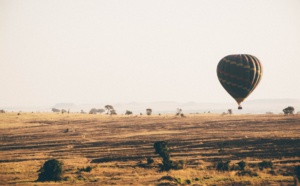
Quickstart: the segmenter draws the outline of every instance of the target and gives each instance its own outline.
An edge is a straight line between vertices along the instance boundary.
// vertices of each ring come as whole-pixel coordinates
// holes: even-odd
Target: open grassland
[[[117,116],[78,114],[32,113],[22,113],[18,115],[14,113],[0,114],[0,184],[6,185],[10,184],[25,185],[68,185],[72,184],[81,185],[171,185],[186,184],[190,181],[192,185],[293,185],[293,168],[300,163],[300,116],[266,115],[240,115],[224,116],[213,114],[188,115],[184,118],[176,117],[172,115],[152,116]],[[64,162],[66,180],[59,182],[35,182],[38,176],[38,171],[45,161],[54,157]],[[172,160],[183,160],[187,163],[184,170],[172,170],[168,172],[160,172],[158,166],[162,159],[154,154],[153,143],[162,140],[168,141]],[[216,165],[221,159],[230,160],[232,165],[242,160],[248,163],[248,169],[258,174],[258,176],[252,176],[248,175],[238,176],[236,170],[221,172],[216,170]],[[263,160],[271,160],[275,167],[261,170],[257,167],[257,163]],[[150,166],[144,167],[147,157],[152,157],[155,161]],[[91,172],[77,171],[88,166],[93,167]],[[224,144],[223,153],[219,152],[221,144]]]

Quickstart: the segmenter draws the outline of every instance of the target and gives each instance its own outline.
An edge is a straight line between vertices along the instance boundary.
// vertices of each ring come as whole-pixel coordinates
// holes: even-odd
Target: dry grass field
[[[5,185],[122,185],[256,185],[293,185],[293,170],[295,166],[300,164],[300,116],[266,115],[226,115],[208,114],[188,115],[184,118],[176,117],[172,115],[150,116],[117,116],[78,114],[32,113],[6,113],[0,115],[0,184]],[[172,160],[183,160],[187,163],[183,170],[172,170],[168,172],[160,172],[158,165],[161,161],[160,157],[154,153],[153,143],[162,140],[168,141]],[[58,182],[36,182],[38,171],[45,161],[52,158],[60,159],[64,164],[65,174],[65,180]],[[222,159],[231,161],[232,166],[242,160],[248,163],[247,169],[257,174],[257,176],[246,175],[238,176],[238,170],[234,170],[222,172],[216,170],[216,163]],[[274,167],[262,170],[256,165],[263,160],[272,161]],[[143,168],[147,157],[152,157],[155,161],[149,166]],[[93,167],[91,172],[77,171],[88,166]],[[220,145],[225,143],[223,153],[219,153]]]

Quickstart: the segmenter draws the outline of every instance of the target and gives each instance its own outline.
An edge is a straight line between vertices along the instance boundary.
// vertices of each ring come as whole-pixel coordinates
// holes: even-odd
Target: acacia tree
[[[97,113],[97,109],[96,108],[92,108],[89,112],[89,114],[96,114]]]
[[[129,115],[133,114],[132,111],[126,110],[125,115]]]
[[[283,109],[284,114],[286,115],[290,114],[293,115],[295,110],[294,107],[290,106],[286,107],[288,108]]]
[[[151,108],[147,108],[146,111],[146,113],[149,117],[152,113],[152,109]]]
[[[107,114],[112,115],[112,110],[113,112],[114,108],[112,105],[105,105],[105,109],[107,110]],[[115,112],[114,111],[114,113],[115,113]]]
[[[52,112],[60,113],[59,112],[61,111],[59,109],[53,108],[52,107]]]
[[[104,109],[100,109],[92,108],[89,112],[89,114],[93,114],[102,113],[106,111]]]

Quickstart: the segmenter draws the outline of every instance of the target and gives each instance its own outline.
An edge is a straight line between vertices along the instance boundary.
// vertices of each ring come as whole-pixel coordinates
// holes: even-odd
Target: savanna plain
[[[294,167],[300,164],[300,115],[286,116],[278,114],[268,115],[251,115],[189,114],[184,117],[179,117],[174,115],[130,116],[121,115],[113,116],[97,114],[61,113],[10,113],[2,113],[0,117],[0,185],[155,185],[284,185],[294,185]],[[37,182],[39,171],[45,161],[55,158],[63,162],[64,174],[64,180],[56,182]],[[167,141],[171,160],[184,162],[183,168],[178,170],[161,171],[159,166],[162,162],[162,158],[155,152],[153,144],[158,141]],[[217,170],[217,162],[229,162],[230,169],[226,170]],[[260,163],[264,161],[273,163],[268,167],[261,167]],[[237,165],[242,161],[246,164],[243,172]],[[151,158],[155,161],[151,163],[147,162],[147,158]],[[90,171],[81,171],[88,167]]]

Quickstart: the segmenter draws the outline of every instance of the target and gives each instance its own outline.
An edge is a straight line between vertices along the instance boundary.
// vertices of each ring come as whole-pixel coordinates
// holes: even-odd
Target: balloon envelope
[[[217,75],[219,80],[221,84],[224,88],[236,101],[240,107],[240,103],[244,101],[254,90],[259,83],[263,74],[262,70],[262,66],[259,60],[254,56],[246,54],[237,54],[233,55],[229,55],[221,59],[217,67]]]

